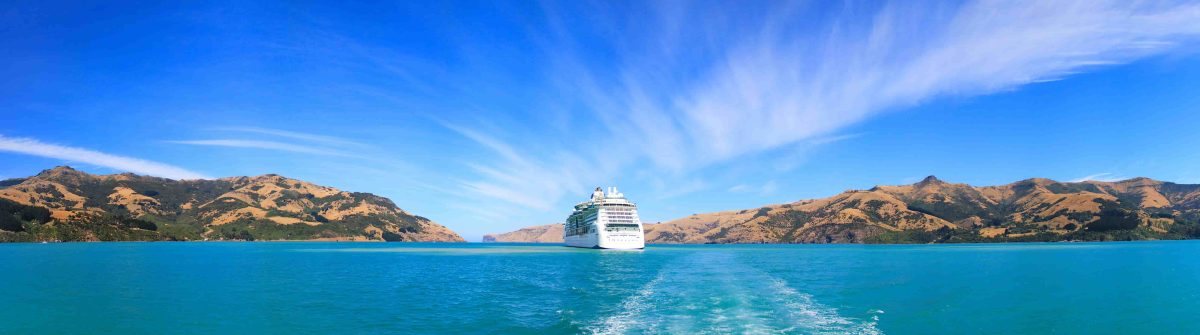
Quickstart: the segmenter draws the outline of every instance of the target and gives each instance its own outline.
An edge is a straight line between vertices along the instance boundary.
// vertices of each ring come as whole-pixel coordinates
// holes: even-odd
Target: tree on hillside
[[[25,230],[23,226],[21,221],[19,220],[13,215],[6,213],[0,213],[0,230],[15,232],[20,232]]]

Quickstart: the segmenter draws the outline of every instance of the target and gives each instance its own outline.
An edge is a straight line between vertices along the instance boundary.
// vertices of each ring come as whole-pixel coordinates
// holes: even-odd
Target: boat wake
[[[874,335],[883,333],[876,326],[881,310],[872,310],[870,321],[861,321],[839,315],[835,308],[824,306],[814,301],[811,295],[799,292],[780,279],[774,277],[771,283],[773,300],[776,306],[781,306],[785,307],[784,313],[788,314],[788,319],[793,320],[794,324],[793,328],[786,329],[786,333],[798,332],[803,333],[826,334],[853,334]]]
[[[730,259],[721,259],[721,255],[704,255],[697,259],[681,259],[662,268],[653,279],[647,282],[609,314],[599,318],[585,329],[595,334],[665,334],[688,333],[795,334],[883,334],[876,326],[881,311],[872,311],[870,319],[864,320],[840,315],[837,309],[819,303],[810,295],[794,289],[784,280]]]
[[[641,288],[637,292],[637,294],[626,299],[622,303],[618,312],[614,315],[604,318],[597,329],[593,329],[594,334],[624,334],[628,332],[632,326],[639,325],[634,322],[629,321],[641,319],[645,312],[646,308],[650,307],[651,303],[647,300],[652,297],[659,283],[663,281],[665,273],[664,271],[660,271],[655,278],[648,282]]]

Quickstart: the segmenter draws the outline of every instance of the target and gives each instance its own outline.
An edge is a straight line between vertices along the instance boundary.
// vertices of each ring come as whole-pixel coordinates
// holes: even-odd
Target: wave
[[[642,319],[641,316],[652,303],[646,300],[653,295],[657,286],[663,281],[666,271],[660,270],[653,279],[649,281],[638,290],[636,294],[622,301],[620,308],[617,314],[605,318],[601,321],[599,326],[591,331],[595,334],[601,335],[618,334],[625,334],[632,326],[639,325],[637,321]]]
[[[840,315],[837,309],[817,302],[811,295],[797,290],[781,279],[733,260],[704,256],[698,259],[683,259],[663,267],[652,280],[648,281],[607,316],[596,319],[592,325],[584,328],[594,334],[623,334],[627,333],[662,334],[687,333],[695,334],[712,333],[768,334],[883,334],[876,326],[882,311],[872,310],[870,319],[866,320]]]
[[[787,308],[789,319],[794,327],[787,329],[786,334],[798,331],[802,333],[823,334],[850,334],[873,335],[884,334],[877,327],[879,316],[884,311],[878,310],[871,310],[872,317],[870,321],[862,321],[852,318],[839,315],[836,308],[825,306],[814,301],[811,295],[800,292],[789,286],[782,279],[772,278],[771,283],[772,292],[778,303]]]

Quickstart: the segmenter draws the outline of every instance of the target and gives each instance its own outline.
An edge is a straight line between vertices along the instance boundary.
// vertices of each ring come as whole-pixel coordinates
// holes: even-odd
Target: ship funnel
[[[618,188],[614,186],[609,186],[611,187],[608,187],[606,191],[607,191],[606,197],[615,198],[623,197],[622,196],[619,192]]]

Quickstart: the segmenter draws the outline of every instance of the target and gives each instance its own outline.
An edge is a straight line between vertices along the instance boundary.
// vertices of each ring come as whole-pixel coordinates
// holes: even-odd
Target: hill
[[[959,242],[1057,241],[1092,241],[1200,238],[1200,185],[1179,184],[1144,178],[1137,178],[1115,182],[1061,182],[1039,178],[1024,180],[1005,185],[976,187],[965,184],[948,183],[931,176],[917,183],[897,186],[879,186],[866,190],[850,190],[831,197],[765,206],[759,208],[692,215],[658,224],[645,226],[647,241],[651,243],[936,243]]]
[[[563,243],[563,224],[559,223],[528,227],[522,228],[516,231],[499,234],[488,234],[483,236],[483,242],[518,242],[541,243]]]
[[[251,177],[234,177],[211,180],[175,180],[131,174],[93,175],[61,165],[31,177],[0,181],[0,241],[109,241],[132,240],[342,240],[365,241],[463,241],[459,235],[426,218],[406,212],[386,198],[367,193],[347,192],[273,174]]]

